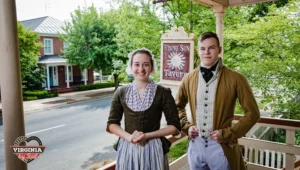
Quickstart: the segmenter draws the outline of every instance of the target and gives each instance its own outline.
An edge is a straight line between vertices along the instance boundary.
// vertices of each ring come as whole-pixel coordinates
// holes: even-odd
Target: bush
[[[59,95],[56,93],[50,93],[46,90],[37,90],[33,91],[28,90],[24,91],[23,92],[23,100],[25,101],[34,100],[47,98],[56,97]]]
[[[25,101],[37,100],[39,98],[36,96],[24,96],[23,99]]]
[[[48,96],[48,91],[46,90],[38,90],[36,91],[25,91],[23,92],[23,96],[30,97],[34,97],[34,96],[38,98],[39,99],[47,98]]]
[[[88,90],[97,89],[105,88],[110,87],[114,87],[114,83],[112,82],[104,82],[106,83],[91,84],[85,85],[81,85],[77,87],[77,90],[80,91]]]

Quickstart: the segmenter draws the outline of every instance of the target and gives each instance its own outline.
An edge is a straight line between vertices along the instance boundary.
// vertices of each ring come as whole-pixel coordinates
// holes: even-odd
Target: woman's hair
[[[131,70],[131,66],[133,61],[133,57],[137,54],[146,54],[150,59],[150,63],[153,69],[152,68],[152,73],[154,73],[157,69],[156,61],[153,54],[152,53],[149,49],[145,48],[139,48],[141,49],[137,49],[129,53],[128,56],[129,60],[128,61],[126,70],[127,74],[132,74]]]

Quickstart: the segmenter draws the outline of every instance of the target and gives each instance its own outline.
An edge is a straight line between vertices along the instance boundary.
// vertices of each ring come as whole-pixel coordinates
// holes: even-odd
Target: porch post
[[[49,69],[49,65],[46,65],[47,69],[47,89],[50,90],[50,78]]]
[[[87,68],[85,68],[84,71],[85,78],[84,79],[84,84],[87,85]]]
[[[67,80],[66,78],[67,82],[67,88],[70,88],[69,83],[69,68],[68,70],[69,66],[70,65],[66,65],[67,73]]]
[[[224,52],[223,43],[223,18],[225,14],[226,8],[225,6],[213,6],[213,11],[216,17],[216,32],[220,41],[220,46],[222,47],[222,51],[219,56],[222,57],[223,57],[223,50]]]
[[[18,46],[17,22],[16,9],[16,5],[15,0],[0,0],[0,35],[1,39],[0,44],[0,56],[1,92],[3,117],[4,141],[4,151],[6,167],[6,170],[27,170],[27,164],[20,160],[14,155],[10,146],[14,145],[16,139],[21,136],[25,136],[24,117],[23,105],[22,90],[21,81],[20,60]]]

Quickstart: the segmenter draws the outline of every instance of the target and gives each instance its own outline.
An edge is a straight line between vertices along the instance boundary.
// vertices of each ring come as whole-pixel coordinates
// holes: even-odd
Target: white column
[[[84,84],[87,85],[87,68],[85,68],[84,71],[85,78],[84,79]]]
[[[1,149],[4,149],[3,153],[7,170],[27,170],[27,164],[20,160],[13,153],[10,146],[13,145],[16,139],[21,136],[25,136],[24,114],[23,107],[22,87],[20,65],[20,57],[18,47],[17,21],[16,8],[16,4],[15,0],[0,0],[0,38],[1,36],[0,45],[0,64],[1,86],[1,94],[3,117],[3,134],[4,140],[3,145]]]
[[[216,17],[216,34],[218,35],[220,43],[220,46],[223,47],[223,22],[223,18],[225,14],[226,8],[225,6],[213,6],[213,11]],[[222,57],[223,57],[223,50],[222,51],[219,56]],[[225,48],[221,48],[223,49]]]
[[[49,75],[50,77],[49,71],[49,67],[50,66],[46,65],[47,69],[47,89],[50,90],[50,78]]]
[[[67,73],[67,79],[66,77],[67,83],[67,88],[70,88],[69,83],[69,68],[68,70],[69,66],[70,65],[66,65]]]

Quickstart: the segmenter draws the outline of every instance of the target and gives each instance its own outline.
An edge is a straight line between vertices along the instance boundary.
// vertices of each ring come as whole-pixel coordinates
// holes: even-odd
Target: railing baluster
[[[248,161],[249,160],[248,153],[248,146],[244,146],[245,150],[244,151],[244,159],[245,157]]]
[[[286,167],[286,155],[287,154],[283,153],[283,167]]]
[[[276,168],[282,168],[281,165],[281,157],[282,153],[281,152],[277,152],[277,164]]]
[[[255,156],[254,160],[255,158],[255,163],[258,164],[258,153],[259,151],[256,147],[255,150],[255,154],[254,158]]]
[[[266,155],[265,160],[265,164],[266,166],[270,166],[269,161],[269,157],[270,153],[269,155],[269,150],[265,150]]]
[[[276,159],[275,155],[275,151],[272,151],[271,154],[271,167],[273,167],[274,169],[275,165],[275,157]]]
[[[263,149],[259,149],[260,151],[260,159],[259,163],[260,165],[264,165],[264,161],[263,163],[264,157],[264,150]]]
[[[251,146],[249,149],[249,162],[253,162],[253,148]]]

